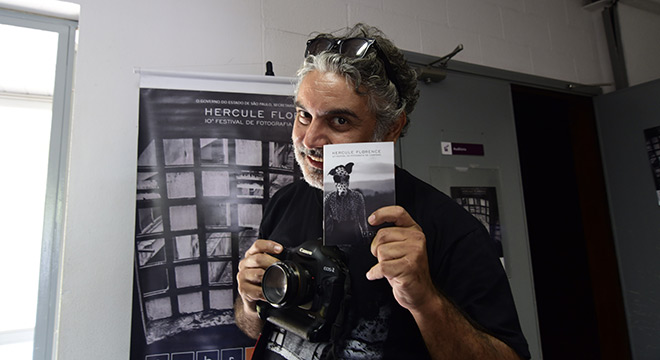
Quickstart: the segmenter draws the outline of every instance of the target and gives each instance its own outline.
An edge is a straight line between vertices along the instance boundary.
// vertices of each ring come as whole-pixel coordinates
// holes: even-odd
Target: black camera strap
[[[349,323],[352,317],[350,313],[351,309],[350,303],[352,301],[350,276],[346,276],[344,284],[344,296],[340,304],[339,312],[331,329],[330,342],[331,347],[326,360],[334,359],[338,359],[337,355],[335,352],[335,345],[347,335],[348,331],[347,323]]]
[[[352,299],[351,292],[350,280],[350,276],[346,276],[344,284],[344,296],[341,302],[339,307],[339,311],[331,330],[331,340],[333,343],[340,339],[344,336],[347,329],[346,322],[350,317],[348,313],[350,308],[350,303]]]

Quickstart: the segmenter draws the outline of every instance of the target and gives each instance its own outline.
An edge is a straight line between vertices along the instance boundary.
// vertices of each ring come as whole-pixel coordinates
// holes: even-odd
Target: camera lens
[[[264,274],[262,286],[265,298],[271,303],[281,305],[284,301],[286,297],[287,291],[289,288],[289,277],[285,267],[278,264],[269,267]]]
[[[305,271],[300,271],[298,266],[294,263],[290,263],[278,262],[267,268],[263,276],[262,283],[262,290],[267,301],[273,305],[279,307],[284,307],[290,305],[298,304],[308,295],[308,291],[307,287],[309,274]]]

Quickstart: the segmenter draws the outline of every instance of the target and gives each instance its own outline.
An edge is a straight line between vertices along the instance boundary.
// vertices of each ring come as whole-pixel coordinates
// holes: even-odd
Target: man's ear
[[[391,141],[396,142],[400,136],[403,129],[407,121],[406,113],[402,112],[383,139],[385,141]]]

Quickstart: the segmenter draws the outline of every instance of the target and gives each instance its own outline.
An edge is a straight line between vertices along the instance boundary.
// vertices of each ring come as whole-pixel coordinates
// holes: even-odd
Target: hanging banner
[[[235,277],[240,259],[256,239],[265,204],[278,189],[300,177],[294,158],[290,137],[294,116],[291,79],[254,77],[205,78],[201,76],[146,76],[142,74],[140,96],[136,210],[134,287],[131,340],[131,360],[192,360],[249,359],[255,341],[244,335],[235,325],[233,303],[238,295]]]

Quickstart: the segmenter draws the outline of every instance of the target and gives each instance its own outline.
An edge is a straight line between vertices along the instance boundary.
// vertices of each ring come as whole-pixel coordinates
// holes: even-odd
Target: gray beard
[[[312,168],[307,164],[305,163],[306,151],[300,151],[299,149],[295,149],[295,157],[298,164],[303,173],[303,176],[306,182],[311,186],[318,189],[323,190],[323,172],[324,171]],[[300,153],[304,152],[305,154]]]

